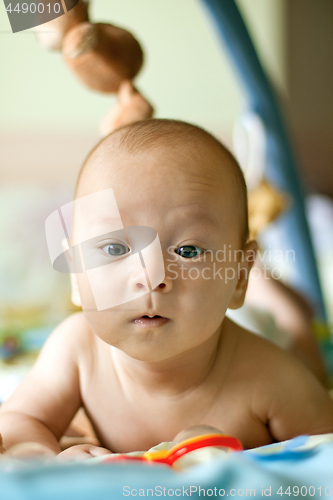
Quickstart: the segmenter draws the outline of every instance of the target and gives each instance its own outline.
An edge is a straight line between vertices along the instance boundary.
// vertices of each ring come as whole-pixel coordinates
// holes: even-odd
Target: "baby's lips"
[[[149,316],[145,315],[140,317],[133,320],[133,323],[142,327],[158,327],[166,324],[169,320],[168,318],[159,315]]]
[[[137,316],[133,318],[133,321],[136,320],[140,319],[144,317],[152,319],[152,318],[157,317],[165,319],[170,319],[157,313],[153,313],[143,312],[142,314],[138,314]]]

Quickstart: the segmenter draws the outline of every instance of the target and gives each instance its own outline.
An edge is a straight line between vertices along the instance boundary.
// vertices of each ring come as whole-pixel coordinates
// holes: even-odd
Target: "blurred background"
[[[48,52],[39,45],[32,30],[12,34],[3,2],[0,6],[0,180],[0,224],[2,244],[0,248],[0,346],[6,340],[8,346],[17,337],[20,348],[37,349],[54,324],[73,310],[69,298],[68,276],[56,273],[50,265],[44,234],[44,223],[47,216],[59,206],[71,200],[77,173],[84,158],[99,139],[99,123],[115,102],[115,98],[88,90],[70,72],[63,62],[61,54]],[[275,88],[288,123],[295,147],[304,184],[309,194],[320,194],[325,196],[309,198],[310,216],[319,241],[317,247],[328,307],[333,312],[333,298],[329,297],[329,283],[333,283],[333,212],[331,202],[333,195],[333,0],[236,0],[263,64]],[[199,0],[91,0],[90,5],[90,20],[108,22],[130,30],[143,46],[146,63],[134,82],[156,109],[156,117],[177,118],[200,125],[211,131],[230,146],[233,126],[244,105],[243,93],[226,53],[221,47]],[[331,224],[331,232],[319,225],[324,218]],[[9,349],[2,347],[3,358]]]

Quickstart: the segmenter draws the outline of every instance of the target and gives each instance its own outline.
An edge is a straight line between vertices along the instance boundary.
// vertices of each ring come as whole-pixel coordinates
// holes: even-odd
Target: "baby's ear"
[[[257,242],[254,240],[249,240],[245,245],[243,249],[242,258],[239,263],[236,271],[238,275],[238,279],[235,291],[228,307],[231,309],[236,309],[240,308],[243,304],[245,299],[246,292],[248,284],[249,276],[250,271],[255,261],[256,255],[258,248]]]
[[[71,287],[71,300],[73,304],[79,307],[81,307],[81,300],[78,287],[77,281],[76,274],[73,273],[73,252],[69,249],[68,244],[66,240],[63,240],[62,243],[63,248],[65,253],[65,257],[68,265],[70,275]]]

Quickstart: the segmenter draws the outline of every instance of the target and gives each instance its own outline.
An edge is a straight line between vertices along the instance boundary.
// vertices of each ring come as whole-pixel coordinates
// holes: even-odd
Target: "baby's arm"
[[[24,442],[35,442],[48,447],[56,453],[61,451],[58,442],[64,433],[81,404],[79,381],[79,364],[82,351],[84,332],[82,332],[82,318],[77,314],[69,318],[59,325],[46,342],[33,368],[7,401],[0,407],[0,427],[4,442],[4,447],[8,451],[13,445]]]

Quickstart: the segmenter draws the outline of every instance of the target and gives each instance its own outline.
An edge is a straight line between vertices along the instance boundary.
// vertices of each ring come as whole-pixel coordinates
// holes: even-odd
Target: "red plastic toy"
[[[103,463],[106,463],[120,461],[144,461],[150,463],[160,463],[171,466],[177,460],[188,453],[201,448],[210,447],[222,447],[227,449],[227,451],[242,451],[243,448],[240,442],[235,438],[227,435],[215,434],[208,434],[210,435],[198,436],[185,440],[174,446],[169,450],[158,450],[145,452],[143,456],[119,455],[110,455],[103,460]]]

